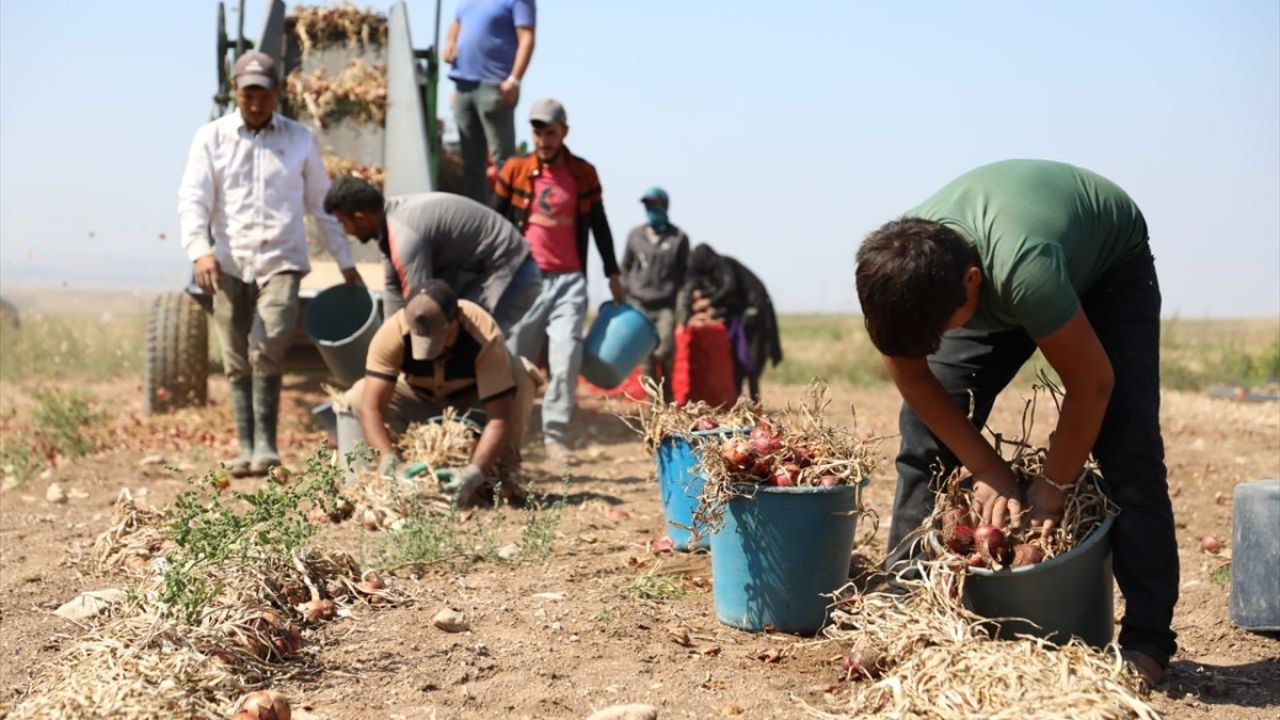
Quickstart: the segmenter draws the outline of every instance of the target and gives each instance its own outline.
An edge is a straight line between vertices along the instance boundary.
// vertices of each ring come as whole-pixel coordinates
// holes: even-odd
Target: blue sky
[[[1109,2],[766,2],[762,0],[656,0],[645,3],[563,0],[540,4],[537,48],[518,113],[522,119],[533,98],[553,94],[566,104],[570,119],[569,145],[599,168],[619,251],[626,230],[643,219],[637,197],[647,185],[661,184],[672,194],[672,218],[695,239],[741,259],[763,276],[783,311],[856,312],[851,259],[862,236],[970,167],[1009,157],[1048,157],[1092,168],[1125,186],[1147,214],[1169,316],[1275,315],[1280,312],[1280,6],[1273,0]],[[182,284],[188,267],[177,244],[176,188],[192,133],[208,116],[214,84],[214,3],[199,0],[47,3],[0,0],[0,287],[65,283],[74,287],[167,288]],[[435,3],[409,2],[416,46],[430,45]],[[246,29],[256,36],[266,2],[248,0]],[[451,18],[457,0],[445,1],[444,18]]]

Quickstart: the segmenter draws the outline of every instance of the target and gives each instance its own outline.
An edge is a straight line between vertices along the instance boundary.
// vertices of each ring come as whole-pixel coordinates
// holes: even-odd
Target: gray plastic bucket
[[[303,323],[308,337],[313,341],[326,365],[342,387],[349,387],[364,376],[367,349],[380,324],[378,305],[371,293],[364,287],[350,288],[344,285],[335,285],[319,293],[307,303]]]
[[[979,615],[999,622],[998,638],[1010,639],[1019,634],[1037,636],[1061,645],[1074,636],[1097,648],[1111,642],[1114,629],[1114,610],[1111,539],[1114,516],[1109,514],[1093,534],[1070,552],[1032,566],[996,571],[983,568],[972,568],[965,584],[964,604]]]
[[[1256,631],[1280,631],[1280,478],[1239,483],[1234,489],[1231,582],[1229,605],[1231,620],[1241,628]]]
[[[349,466],[347,462],[347,454],[353,450],[364,438],[363,432],[357,417],[349,412],[341,411],[335,413],[336,425],[336,436],[338,452],[338,461],[344,472],[344,478],[348,481],[354,480],[356,467],[367,464],[362,461],[357,460],[355,465]]]

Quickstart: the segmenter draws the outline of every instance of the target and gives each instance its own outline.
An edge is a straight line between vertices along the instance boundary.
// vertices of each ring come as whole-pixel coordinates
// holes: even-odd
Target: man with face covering
[[[638,308],[654,323],[659,335],[659,345],[645,362],[644,373],[650,377],[656,377],[656,365],[661,364],[665,381],[663,385],[664,398],[670,403],[672,396],[671,372],[674,347],[674,317],[678,294],[685,281],[689,255],[689,240],[685,232],[670,222],[668,216],[670,203],[668,194],[661,187],[652,187],[640,198],[646,213],[646,223],[633,229],[628,236],[621,267],[629,302]]]
[[[492,315],[505,334],[524,316],[540,292],[540,272],[519,232],[498,213],[471,199],[450,193],[432,192],[386,198],[368,182],[350,175],[336,179],[325,197],[324,209],[334,215],[348,234],[363,242],[376,240],[383,254],[385,271],[384,317],[390,317],[434,277],[446,281],[460,297],[479,305]]]
[[[759,379],[769,361],[776,366],[783,358],[777,322],[771,299],[762,281],[736,259],[716,253],[709,245],[699,244],[691,254],[688,276],[677,311],[677,318],[682,322],[697,322],[704,317],[725,322],[733,351],[735,382],[740,395],[745,381],[748,386],[751,400],[760,400]],[[704,304],[708,310],[699,311]]]
[[[179,189],[179,211],[183,246],[193,265],[196,285],[213,298],[213,318],[223,352],[223,364],[230,386],[240,453],[228,466],[231,476],[262,474],[281,463],[276,444],[283,358],[289,347],[298,316],[300,279],[310,271],[304,213],[312,214],[349,286],[361,283],[340,225],[321,208],[329,182],[316,139],[308,128],[275,112],[280,92],[276,62],[267,54],[250,50],[237,59],[233,73],[237,110],[201,127],[194,138]]]
[[[503,335],[490,315],[474,302],[459,300],[447,283],[435,279],[424,282],[403,308],[389,316],[370,343],[366,363],[366,376],[344,394],[343,403],[359,420],[366,443],[380,454],[379,473],[394,476],[401,460],[392,443],[392,435],[402,434],[411,423],[429,421],[451,407],[461,413],[481,414],[484,419],[482,432],[468,466],[446,470],[452,481],[448,488],[457,492],[459,504],[466,504],[489,478],[500,470],[510,472],[518,466],[521,441],[532,404],[533,382],[522,366],[509,355]]]
[[[611,232],[603,205],[601,184],[594,166],[571,153],[563,143],[569,129],[565,107],[557,100],[546,98],[534,103],[529,114],[536,146],[533,154],[509,159],[498,176],[493,207],[523,232],[542,274],[541,291],[526,316],[511,329],[513,352],[534,361],[545,351],[550,376],[542,406],[544,441],[549,457],[568,461],[568,429],[574,408],[577,379],[582,359],[582,328],[587,310],[586,270],[589,233],[594,236],[614,300],[621,302],[625,296],[614,251]]]

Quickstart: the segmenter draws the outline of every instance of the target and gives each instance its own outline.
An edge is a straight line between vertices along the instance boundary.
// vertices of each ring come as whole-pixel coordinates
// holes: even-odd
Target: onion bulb
[[[875,648],[863,645],[859,645],[849,652],[844,661],[844,668],[848,677],[858,676],[870,679],[879,676],[883,670],[882,663],[882,654]]]
[[[272,691],[258,691],[248,695],[240,702],[240,715],[246,715],[253,720],[291,720],[291,706],[288,700],[282,694]]]

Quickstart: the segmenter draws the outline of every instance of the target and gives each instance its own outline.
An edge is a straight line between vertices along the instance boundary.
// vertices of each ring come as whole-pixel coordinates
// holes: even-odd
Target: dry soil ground
[[[393,579],[416,598],[412,604],[387,610],[364,609],[309,636],[308,651],[323,671],[310,680],[284,686],[309,713],[318,718],[580,718],[603,706],[625,702],[651,703],[667,718],[804,716],[796,698],[820,704],[840,675],[831,647],[814,647],[793,636],[743,633],[718,623],[713,613],[708,555],[654,555],[646,543],[664,532],[651,461],[605,400],[591,398],[579,415],[579,465],[552,468],[536,453],[530,463],[546,473],[541,490],[567,499],[553,552],[545,563],[485,565]],[[190,473],[200,473],[227,451],[232,432],[224,384],[214,381],[211,406],[155,421],[141,419],[138,383],[119,381],[87,386],[116,431],[113,449],[70,463],[23,487],[0,492],[0,705],[19,701],[32,675],[77,636],[77,629],[49,612],[79,591],[120,585],[123,577],[84,577],[64,562],[77,544],[89,541],[107,525],[113,501],[123,487],[163,508],[185,485],[180,476],[157,465],[139,466],[142,456],[158,453]],[[1280,712],[1280,640],[1236,629],[1227,618],[1228,587],[1209,576],[1225,560],[1200,552],[1200,537],[1208,532],[1229,539],[1231,526],[1230,494],[1237,481],[1280,476],[1280,407],[1247,405],[1190,394],[1167,393],[1163,409],[1171,487],[1177,514],[1183,583],[1175,621],[1181,648],[1165,684],[1154,693],[1153,704],[1171,718],[1275,718]],[[834,389],[835,408],[857,405],[859,428],[892,434],[898,405],[893,389]],[[293,461],[322,437],[306,409],[324,397],[315,387],[290,382],[284,433]],[[683,576],[684,596],[645,600],[622,589],[652,571]],[[430,616],[447,605],[471,617],[471,631],[449,635],[430,626]],[[356,549],[374,542],[369,532],[349,523],[329,529],[327,541]],[[883,470],[866,493],[869,507],[887,515],[893,490],[890,474]],[[858,555],[871,558],[882,553],[886,524],[872,534],[869,522],[859,529]],[[999,403],[993,425],[1014,428],[1021,407],[1015,395]],[[776,404],[799,396],[800,388],[766,386],[766,399]],[[50,504],[44,494],[51,481],[61,483],[70,497],[65,504]],[[10,383],[0,387],[20,410],[25,391]],[[764,651],[786,649],[780,663],[754,659]],[[567,470],[572,478],[566,489],[554,478]],[[690,638],[688,647],[673,641],[673,630]]]

